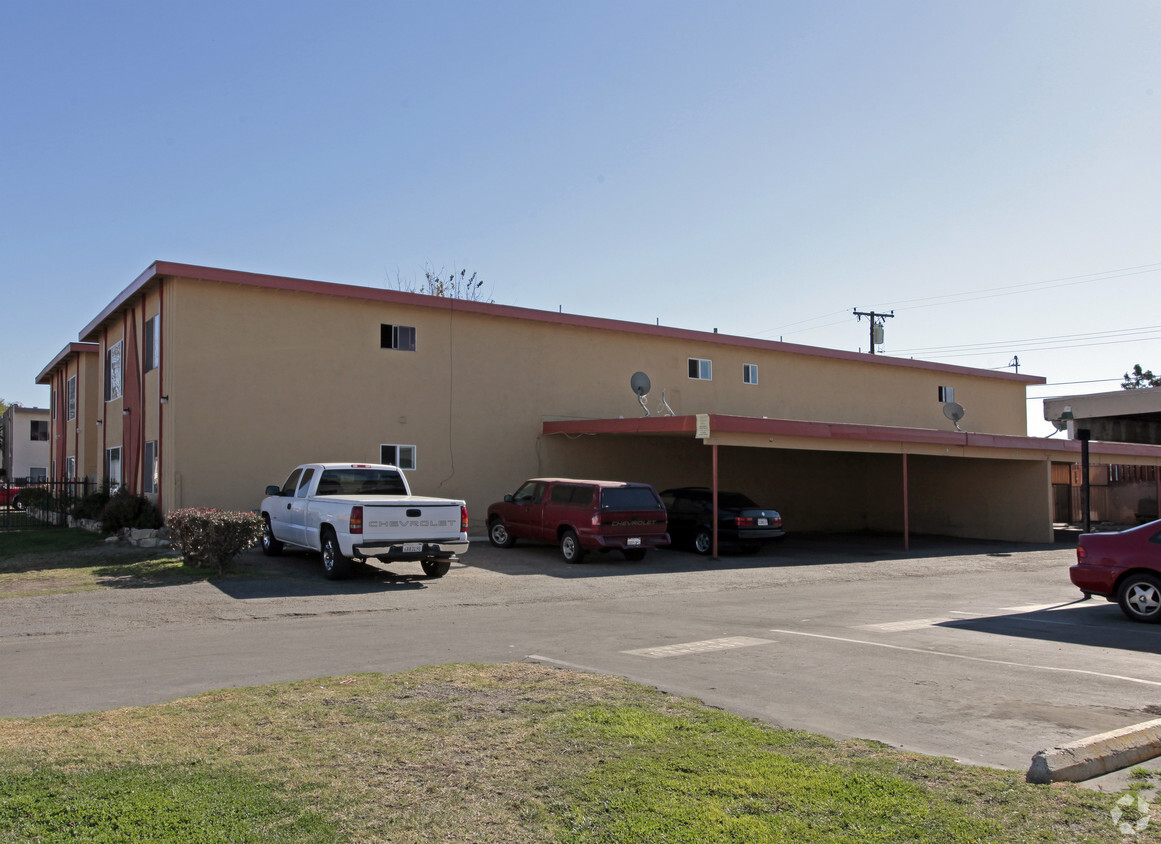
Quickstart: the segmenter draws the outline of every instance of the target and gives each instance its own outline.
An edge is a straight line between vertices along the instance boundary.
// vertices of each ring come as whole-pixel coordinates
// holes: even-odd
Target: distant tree
[[[1152,388],[1161,385],[1161,377],[1154,376],[1151,370],[1143,370],[1140,364],[1135,364],[1131,373],[1125,373],[1121,388],[1127,390]]]
[[[424,272],[424,281],[418,284],[404,280],[397,274],[395,287],[401,291],[469,301],[482,301],[493,303],[492,299],[485,299],[482,291],[485,281],[475,272],[469,277],[466,270],[452,271],[444,275],[442,270],[435,272],[429,265]]]

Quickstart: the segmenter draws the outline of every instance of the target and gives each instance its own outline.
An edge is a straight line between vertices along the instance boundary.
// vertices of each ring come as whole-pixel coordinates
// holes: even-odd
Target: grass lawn
[[[184,565],[178,552],[168,549],[142,549],[106,542],[103,536],[78,528],[32,530],[0,533],[0,598],[83,591],[111,587],[155,586],[161,584],[253,575],[247,562],[240,557],[223,575],[219,575],[216,568],[197,568]]]
[[[1109,842],[1125,840],[1110,818],[1117,797],[1069,785],[1031,786],[1019,773],[971,767],[858,741],[838,742],[806,733],[779,730],[621,680],[524,664],[495,666],[449,665],[390,675],[361,675],[215,692],[156,706],[79,715],[0,720],[0,842],[228,841],[353,842],[813,842]],[[1155,822],[1131,840],[1157,841]],[[1122,809],[1124,821],[1136,821],[1135,804]]]

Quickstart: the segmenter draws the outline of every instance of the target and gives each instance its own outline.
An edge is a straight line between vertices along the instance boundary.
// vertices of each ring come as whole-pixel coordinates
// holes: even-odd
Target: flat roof
[[[708,414],[710,435],[745,434],[767,437],[803,438],[840,444],[849,443],[853,452],[856,442],[925,446],[941,446],[1015,453],[1036,451],[1060,455],[1061,461],[1072,462],[1079,459],[1082,442],[1073,440],[890,426],[821,422]],[[544,421],[542,425],[542,433],[568,435],[663,436],[695,438],[698,428],[696,415],[604,419]],[[1103,457],[1098,462],[1110,462],[1116,458],[1147,458],[1161,465],[1161,446],[1127,443],[1094,441],[1089,444],[1092,458]]]
[[[104,308],[79,334],[82,341],[97,339],[97,330],[140,292],[166,277],[178,277],[250,286],[466,312],[559,325],[565,325],[670,338],[856,362],[867,365],[920,369],[1029,384],[1045,384],[1046,377],[982,369],[796,344],[605,318],[584,316],[369,287],[253,273],[178,263],[156,261]]]

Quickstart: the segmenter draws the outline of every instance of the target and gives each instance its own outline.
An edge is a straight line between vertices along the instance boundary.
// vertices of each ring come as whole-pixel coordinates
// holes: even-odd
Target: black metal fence
[[[60,481],[16,479],[10,483],[0,484],[0,532],[49,529],[68,526],[68,518],[78,503],[95,490],[95,486],[89,479]]]

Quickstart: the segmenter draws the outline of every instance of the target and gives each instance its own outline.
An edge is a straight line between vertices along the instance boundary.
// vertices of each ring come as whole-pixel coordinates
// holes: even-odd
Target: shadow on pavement
[[[937,626],[962,630],[970,630],[994,635],[1161,655],[1161,627],[1129,621],[1116,604],[1097,598],[1087,600],[1083,599],[1050,609],[1005,615],[940,622]]]
[[[238,600],[269,598],[372,594],[426,589],[433,579],[422,573],[419,562],[398,563],[388,567],[377,563],[355,566],[351,577],[341,580],[329,580],[324,577],[318,553],[288,549],[279,557],[263,557],[259,551],[248,552],[246,561],[254,576],[211,580],[211,584],[225,595]],[[454,564],[446,577],[453,577],[456,569],[463,566]]]

